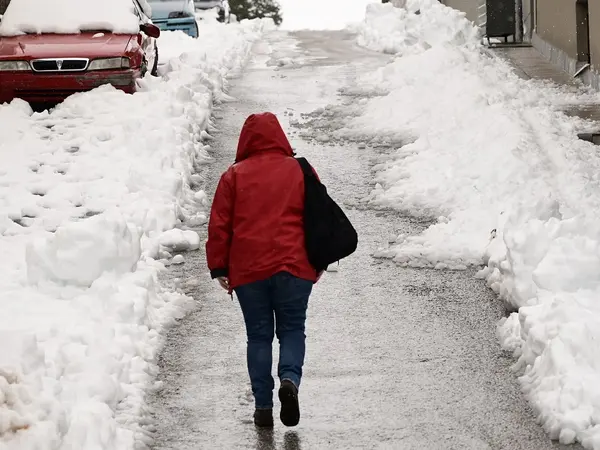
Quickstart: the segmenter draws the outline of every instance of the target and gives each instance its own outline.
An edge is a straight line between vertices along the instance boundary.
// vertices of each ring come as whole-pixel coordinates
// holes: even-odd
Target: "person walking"
[[[320,276],[309,261],[306,248],[303,216],[305,195],[304,175],[291,146],[276,116],[269,112],[248,116],[241,131],[235,162],[221,177],[212,205],[206,246],[207,260],[211,275],[228,293],[236,292],[243,315],[247,334],[247,364],[255,402],[254,422],[257,427],[273,427],[273,392],[275,385],[272,375],[272,345],[275,334],[279,341],[280,353],[277,373],[280,381],[278,395],[281,403],[280,420],[286,426],[296,426],[300,419],[298,395],[305,356],[305,325],[308,303],[313,286]]]

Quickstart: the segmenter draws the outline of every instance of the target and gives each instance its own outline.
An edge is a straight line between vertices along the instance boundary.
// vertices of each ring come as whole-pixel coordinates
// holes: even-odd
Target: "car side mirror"
[[[148,36],[154,38],[159,38],[161,33],[160,29],[155,25],[150,23],[140,24],[140,31],[144,33]]]

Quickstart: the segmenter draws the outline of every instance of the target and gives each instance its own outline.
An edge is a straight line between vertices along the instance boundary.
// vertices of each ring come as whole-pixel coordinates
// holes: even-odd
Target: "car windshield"
[[[55,0],[51,2],[47,0],[12,0],[8,6],[0,24],[0,36],[12,36],[24,34],[40,34],[44,33],[67,34],[76,34],[83,31],[100,30],[126,34],[136,34],[139,30],[139,18],[136,14],[137,9],[132,0],[102,0],[101,4],[96,0]],[[146,1],[142,0],[140,4],[147,5]]]
[[[152,18],[155,20],[160,20],[168,17],[171,12],[181,12],[185,13],[191,17],[194,12],[194,8],[193,4],[188,0],[150,0],[149,3],[152,7]]]

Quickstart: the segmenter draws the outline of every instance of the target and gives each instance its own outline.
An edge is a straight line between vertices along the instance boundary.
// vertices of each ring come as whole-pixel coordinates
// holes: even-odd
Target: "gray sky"
[[[364,18],[366,5],[373,2],[373,0],[279,0],[283,10],[284,18],[283,28],[288,29],[299,29],[303,28],[322,29],[331,29],[342,28],[349,22],[356,22],[360,21]]]

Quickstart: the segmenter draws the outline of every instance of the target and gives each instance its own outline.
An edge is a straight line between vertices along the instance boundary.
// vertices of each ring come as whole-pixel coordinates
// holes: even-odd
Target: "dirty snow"
[[[406,8],[395,9],[388,5],[370,5],[365,22],[359,27],[358,44],[395,56],[388,66],[361,79],[347,92],[359,96],[337,112],[347,115],[346,124],[332,123],[334,139],[364,140],[381,149],[381,157],[375,163],[376,185],[369,199],[373,206],[399,209],[431,222],[420,236],[398,236],[390,247],[382,249],[376,256],[389,257],[406,266],[463,269],[469,266],[486,266],[479,274],[515,313],[500,324],[499,333],[504,348],[514,352],[523,389],[537,411],[542,425],[551,437],[565,443],[580,441],[587,448],[600,450],[600,271],[600,160],[595,146],[577,139],[577,133],[590,126],[579,119],[567,117],[556,106],[576,102],[600,101],[598,94],[574,94],[544,83],[520,80],[506,63],[487,54],[480,46],[477,32],[464,16],[432,0],[408,1]],[[322,117],[336,117],[325,109]]]
[[[135,13],[135,9],[132,0],[102,0],[102,6],[98,8],[98,2],[94,0],[12,0],[7,8],[0,26],[0,36],[11,36],[29,33],[33,34],[46,33],[71,34],[89,30],[103,30],[126,34],[137,34],[139,30],[139,20]],[[145,12],[150,18],[151,9],[145,0],[139,0]]]
[[[227,100],[225,78],[239,70],[249,55],[251,44],[259,37],[265,22],[249,22],[239,25],[204,24],[198,41],[179,33],[165,33],[159,44],[164,53],[159,78],[145,77],[137,94],[127,95],[108,86],[70,97],[50,113],[35,113],[20,99],[0,107],[0,244],[2,248],[0,294],[0,450],[87,449],[133,449],[150,441],[144,397],[156,374],[156,359],[166,328],[193,306],[191,299],[160,284],[157,275],[166,263],[184,263],[184,257],[173,253],[198,248],[199,237],[194,231],[175,229],[185,223],[206,223],[206,195],[193,190],[195,168],[210,161],[208,150],[212,103]]]

